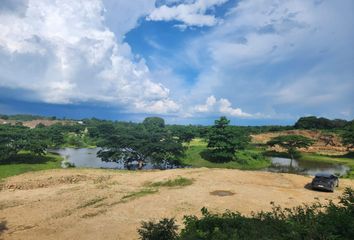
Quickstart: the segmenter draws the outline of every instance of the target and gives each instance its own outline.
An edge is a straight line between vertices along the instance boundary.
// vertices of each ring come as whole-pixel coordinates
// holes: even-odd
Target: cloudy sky
[[[143,0],[0,0],[0,114],[26,113],[73,118],[93,117],[137,121],[152,115],[162,116],[170,123],[194,123],[208,124],[221,115],[228,116],[234,124],[291,124],[300,116],[314,115],[335,118],[354,119],[354,1],[348,0]]]

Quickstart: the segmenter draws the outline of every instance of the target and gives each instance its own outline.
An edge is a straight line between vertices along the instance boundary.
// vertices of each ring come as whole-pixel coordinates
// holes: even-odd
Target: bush
[[[175,223],[175,219],[174,218],[170,219],[164,218],[157,223],[151,222],[142,222],[142,225],[138,232],[140,236],[140,239],[145,240],[173,240],[177,239],[178,235],[177,233],[178,227]]]

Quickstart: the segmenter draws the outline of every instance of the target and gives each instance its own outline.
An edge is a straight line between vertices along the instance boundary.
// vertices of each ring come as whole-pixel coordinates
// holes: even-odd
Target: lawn
[[[20,174],[31,171],[47,170],[48,169],[60,168],[61,166],[62,157],[58,155],[52,153],[48,153],[43,156],[35,156],[28,153],[19,153],[16,157],[11,160],[11,163],[0,163],[0,179]]]
[[[270,165],[270,160],[257,151],[253,149],[248,149],[240,151],[235,154],[236,158],[240,161],[232,161],[224,163],[214,163],[206,160],[201,157],[200,153],[206,149],[206,143],[201,139],[194,139],[190,144],[186,145],[187,147],[185,157],[182,158],[182,162],[183,164],[195,167],[221,168],[250,170],[263,169]]]

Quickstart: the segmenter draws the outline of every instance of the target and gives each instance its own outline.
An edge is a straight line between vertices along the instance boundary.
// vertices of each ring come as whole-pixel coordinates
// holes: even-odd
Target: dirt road
[[[213,211],[223,211],[227,209],[247,214],[252,211],[269,210],[271,200],[284,207],[289,207],[305,203],[309,203],[318,199],[323,202],[327,199],[336,200],[346,186],[354,187],[354,181],[341,179],[339,188],[335,193],[317,192],[303,188],[312,178],[298,175],[219,169],[201,169],[183,169],[163,171],[130,172],[126,171],[77,169],[55,170],[29,173],[9,178],[1,184],[0,199],[0,239],[31,239],[35,240],[46,239],[83,239],[87,240],[134,239],[138,238],[136,231],[141,221],[166,217],[176,217],[181,225],[182,215],[191,214],[200,214],[200,209],[204,206]],[[146,187],[146,183],[178,178],[180,176],[186,178],[195,179],[192,185],[181,187],[161,187],[152,189]],[[231,196],[219,196],[211,193],[220,190],[232,192]]]

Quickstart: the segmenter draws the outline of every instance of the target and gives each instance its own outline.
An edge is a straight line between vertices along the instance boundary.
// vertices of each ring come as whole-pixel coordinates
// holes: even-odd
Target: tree
[[[47,144],[44,136],[36,129],[32,130],[26,127],[18,126],[2,125],[0,128],[0,161],[8,161],[20,151],[23,150],[29,151],[35,154],[40,155],[44,154],[47,148]]]
[[[307,148],[313,144],[314,143],[312,139],[305,137],[301,135],[283,135],[285,136],[280,136],[273,138],[269,141],[268,140],[267,145],[272,147],[275,146],[280,146],[280,147],[285,149],[290,156],[291,157],[291,161],[290,166],[292,166],[292,161],[294,160],[294,156],[298,153],[298,148]]]
[[[209,150],[209,155],[210,160],[217,162],[225,162],[233,160],[234,158],[235,151],[240,149],[244,149],[247,144],[249,143],[250,139],[247,133],[240,129],[229,126],[229,122],[230,122],[227,118],[223,116],[218,120],[216,120],[214,126],[210,130],[208,137],[208,144],[207,146]]]
[[[341,136],[342,138],[342,142],[346,147],[347,145],[348,150],[354,147],[354,122],[351,122],[351,123],[344,131]]]
[[[139,161],[139,168],[142,168],[143,163],[149,161],[155,164],[163,165],[164,164],[175,164],[179,163],[179,157],[183,156],[184,149],[181,143],[176,140],[165,128],[163,119],[159,118],[147,118],[142,124],[136,125],[130,125],[126,127],[121,126],[117,128],[98,145],[103,149],[98,152],[98,156],[102,158],[102,160],[116,162],[123,161],[127,168],[133,161]]]

